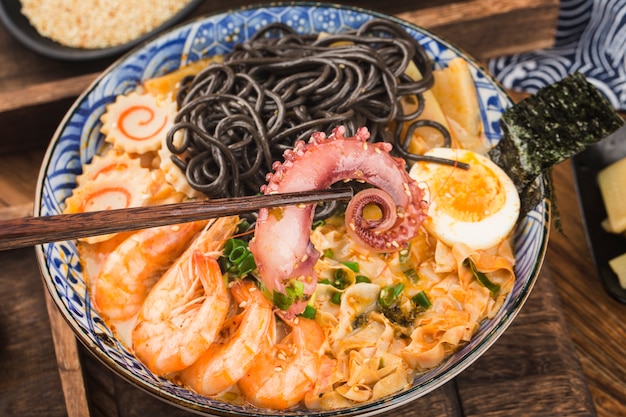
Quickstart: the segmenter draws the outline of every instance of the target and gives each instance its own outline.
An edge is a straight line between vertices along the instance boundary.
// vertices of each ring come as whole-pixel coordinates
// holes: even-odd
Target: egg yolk
[[[478,222],[501,210],[506,202],[505,194],[502,190],[500,181],[494,173],[472,156],[462,160],[470,165],[470,169],[451,168],[446,170],[449,174],[439,178],[439,186],[436,194],[439,209],[456,219],[471,222]]]

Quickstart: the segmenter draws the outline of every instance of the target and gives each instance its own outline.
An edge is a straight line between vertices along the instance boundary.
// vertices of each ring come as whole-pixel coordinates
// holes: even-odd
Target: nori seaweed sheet
[[[539,203],[541,196],[535,182],[539,175],[545,174],[549,185],[548,194],[552,194],[550,173],[553,166],[571,157],[612,133],[624,124],[624,121],[597,89],[580,73],[576,72],[555,83],[540,89],[536,94],[521,101],[504,112],[500,122],[503,134],[501,141],[489,151],[490,158],[508,173],[515,183],[522,200],[522,213],[526,213]],[[557,213],[554,201],[553,210]]]

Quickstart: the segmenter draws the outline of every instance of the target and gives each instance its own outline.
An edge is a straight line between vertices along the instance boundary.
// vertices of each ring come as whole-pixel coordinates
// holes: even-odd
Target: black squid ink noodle
[[[397,155],[414,161],[424,157],[407,151],[411,135],[416,128],[426,126],[439,130],[444,138],[444,146],[449,146],[450,136],[446,128],[431,120],[413,121],[406,131],[404,137],[400,137],[404,122],[416,119],[424,110],[422,93],[433,86],[432,65],[422,46],[399,26],[389,21],[375,19],[366,23],[358,30],[338,34],[300,35],[287,25],[277,23],[266,26],[246,42],[236,45],[233,51],[225,55],[221,64],[213,63],[195,76],[185,79],[177,97],[179,112],[166,140],[174,161],[184,172],[190,185],[195,189],[211,197],[227,197],[257,194],[275,160],[281,160],[284,150],[292,148],[297,140],[307,140],[314,131],[328,132],[337,125],[345,125],[347,135],[353,134],[359,126],[367,126],[371,133],[371,140],[392,142]],[[417,103],[416,109],[409,114],[403,114],[401,100],[408,97]],[[423,76],[420,80],[412,80],[405,72],[411,61]],[[329,215],[337,209],[333,203],[317,210],[318,219]]]

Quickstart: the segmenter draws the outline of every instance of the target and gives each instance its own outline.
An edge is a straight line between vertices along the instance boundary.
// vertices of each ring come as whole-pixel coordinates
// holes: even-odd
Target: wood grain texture
[[[43,288],[33,249],[26,249],[16,251],[0,252],[0,326],[0,415],[5,417],[48,416],[67,416],[64,398],[57,366],[50,325],[47,314]]]
[[[50,216],[41,216],[10,219],[0,222],[0,250],[14,249],[47,243],[142,229],[153,227],[172,225],[227,216],[253,213],[262,208],[274,208],[288,205],[301,206],[337,201],[349,201],[355,192],[349,187],[287,193],[263,194],[252,196],[190,201],[160,205],[133,207],[105,210],[80,212]]]
[[[35,194],[39,168],[43,159],[44,150],[37,150],[15,154],[0,154],[0,211],[4,208],[15,208],[24,205],[32,205]]]
[[[97,72],[67,78],[58,80],[54,80],[28,85],[24,87],[14,87],[10,84],[5,91],[0,92],[0,112],[4,112],[22,108],[55,102],[67,98],[74,98],[81,94],[98,76],[101,72]]]
[[[558,0],[517,0],[496,2],[489,0],[472,0],[439,5],[427,8],[398,13],[397,16],[415,24],[426,28],[457,45],[474,57],[481,61],[494,57],[553,46],[558,16]]]
[[[90,412],[83,375],[83,371],[78,352],[77,342],[73,332],[65,321],[51,297],[46,292],[45,300],[52,333],[58,370],[61,381],[63,392],[71,395],[64,395],[66,410],[69,417],[90,417]]]
[[[556,190],[557,203],[560,208],[563,232],[552,230],[547,256],[551,263],[554,281],[562,300],[562,305],[580,361],[587,376],[588,384],[600,417],[626,415],[625,403],[626,393],[626,305],[620,303],[607,294],[595,270],[587,244],[573,184],[571,164],[567,161],[555,168],[553,174]]]

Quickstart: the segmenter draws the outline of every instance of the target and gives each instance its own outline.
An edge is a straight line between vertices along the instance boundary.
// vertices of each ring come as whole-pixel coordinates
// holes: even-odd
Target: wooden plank
[[[25,205],[31,205],[34,200],[39,168],[43,157],[44,151],[33,151],[10,155],[0,155],[0,191],[0,208],[16,208]]]
[[[116,57],[100,60],[74,63],[61,61],[44,57],[26,48],[9,34],[0,23],[0,63],[0,91],[18,91],[23,88],[42,83],[55,81],[101,71],[114,61]]]
[[[577,208],[577,197],[572,186],[572,164],[568,161],[553,169],[553,177],[555,184],[569,184],[569,187],[556,187],[556,197],[563,226],[563,232],[552,230],[547,254],[551,259],[560,260],[558,269],[553,267],[553,278],[562,300],[562,308],[570,326],[572,339],[582,366],[587,376],[588,387],[596,402],[596,406],[603,416],[625,416],[626,384],[626,306],[613,298],[606,292],[592,262],[580,216],[579,210],[565,208]]]
[[[43,299],[41,303],[46,305],[45,316],[49,317],[50,324],[48,328],[52,335],[52,342],[64,399],[68,417],[81,417],[89,415],[89,409],[75,338],[73,333],[64,320],[48,294],[43,289],[34,257],[28,257],[32,265],[30,274],[26,271],[16,272],[15,276],[21,276],[24,272],[33,278],[35,289],[43,294]],[[38,169],[44,154],[40,151],[33,151],[14,155],[5,155],[0,157],[0,187],[3,191],[0,196],[0,221],[32,215]],[[18,251],[1,252],[5,255]],[[23,297],[29,297],[29,293],[25,293]],[[4,266],[0,257],[0,264]]]
[[[397,16],[401,18],[412,22],[419,26],[432,28],[452,24],[463,24],[472,20],[479,20],[491,16],[499,16],[519,10],[533,10],[541,7],[558,5],[558,1],[534,0],[511,0],[504,2],[495,2],[491,0],[470,0],[462,2],[453,2],[438,4],[434,4],[430,7],[413,9],[408,11],[398,13]]]
[[[434,31],[443,38],[448,39],[481,62],[503,55],[509,55],[527,51],[547,48],[553,45],[553,37],[555,29],[546,25],[545,20],[553,21],[552,16],[543,10],[523,10],[512,12],[504,19],[500,16],[492,16],[466,24],[462,27],[455,25],[448,25],[435,28]],[[527,30],[540,36],[529,36]],[[521,26],[526,27],[524,31],[516,30]],[[484,48],[486,44],[490,45],[488,49]]]
[[[33,213],[33,203],[26,203],[18,205],[9,207],[0,207],[0,221],[21,218],[31,216]]]
[[[96,72],[62,79],[49,81],[36,84],[32,84],[22,88],[9,88],[5,91],[0,92],[0,112],[10,111],[26,107],[34,106],[58,101],[69,98],[73,99],[80,95],[96,78],[101,72]]]
[[[67,415],[64,398],[57,366],[52,336],[48,319],[43,288],[33,248],[0,253],[0,330],[0,367],[2,378],[0,378],[0,415],[7,417],[39,416],[62,417]]]
[[[73,96],[64,99],[16,109],[4,112],[0,112],[0,126],[2,126],[2,130],[0,134],[0,155],[11,153],[45,149],[48,145],[61,120],[69,109],[74,100]],[[59,90],[57,94],[64,95],[63,91]]]
[[[79,358],[76,338],[57,308],[49,294],[46,293],[46,303],[53,339],[59,374],[64,395],[66,409],[68,417],[90,417],[90,412],[82,370],[82,366]]]

